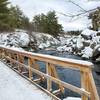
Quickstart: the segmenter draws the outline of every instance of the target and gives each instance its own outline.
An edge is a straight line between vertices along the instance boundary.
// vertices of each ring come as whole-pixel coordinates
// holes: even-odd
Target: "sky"
[[[58,22],[63,26],[65,31],[75,30],[79,30],[87,28],[87,27],[92,24],[90,24],[91,22],[92,21],[88,20],[87,16],[81,16],[77,18],[73,18],[73,20],[71,17],[67,17],[60,14],[59,12],[69,15],[77,14],[81,12],[83,12],[83,10],[79,8],[79,7],[74,4],[70,2],[67,1],[69,0],[8,0],[10,1],[12,5],[18,5],[20,8],[24,13],[24,14],[30,18],[31,21],[35,15],[43,13],[45,14],[49,11],[53,11],[54,10],[58,13],[56,13],[58,18]],[[98,7],[100,4],[100,0],[71,0],[73,1],[77,4],[79,5],[86,10],[88,10]]]

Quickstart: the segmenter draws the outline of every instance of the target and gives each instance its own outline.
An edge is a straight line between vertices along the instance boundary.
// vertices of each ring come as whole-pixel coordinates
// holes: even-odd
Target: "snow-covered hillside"
[[[16,30],[15,32],[9,33],[0,33],[0,45],[3,45],[11,47],[29,47],[29,44],[32,43],[38,47],[36,48],[43,49],[49,47],[52,45],[57,45],[61,42],[52,36],[48,34],[41,33],[35,32],[33,32],[31,38],[29,36],[26,31],[22,30]]]

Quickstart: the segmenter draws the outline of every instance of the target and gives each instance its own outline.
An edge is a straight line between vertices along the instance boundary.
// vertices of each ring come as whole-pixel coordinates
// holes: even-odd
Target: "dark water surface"
[[[80,72],[75,70],[69,69],[66,68],[66,69],[59,66],[56,66],[57,71],[60,79],[73,85],[80,87],[81,86],[80,83]],[[51,55],[56,56],[67,58],[71,58],[75,59],[82,60],[82,58],[78,56],[66,53],[59,53],[55,51],[49,51],[42,50],[38,51],[38,53],[47,54]],[[93,71],[93,74],[97,88],[99,93],[100,93],[100,76],[98,75]],[[79,96],[79,95],[71,91],[66,89],[65,92],[66,93],[59,97],[61,98],[69,96]],[[38,63],[40,66],[41,71],[45,72],[46,71],[46,67],[45,63],[41,62],[38,62]],[[54,84],[53,83],[53,88],[54,90],[57,89],[57,86]],[[45,86],[43,83],[43,87],[47,88],[46,87],[46,83]],[[99,64],[96,64],[96,66],[99,66]]]

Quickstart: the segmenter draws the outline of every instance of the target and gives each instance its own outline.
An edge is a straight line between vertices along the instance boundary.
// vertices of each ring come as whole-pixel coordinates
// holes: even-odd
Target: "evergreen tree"
[[[50,10],[47,14],[48,15],[40,14],[42,15],[37,15],[33,18],[34,30],[40,32],[48,33],[56,37],[58,34],[63,32],[62,27],[59,23],[58,25],[58,18],[56,16],[55,11],[51,12]]]
[[[7,29],[7,31],[11,29],[9,25],[8,18],[9,20],[9,10],[7,6],[9,4],[8,0],[0,0],[0,31],[6,31]]]
[[[10,25],[15,28],[23,29],[27,29],[29,24],[29,20],[23,13],[18,6],[13,7],[15,6],[11,6],[10,9],[10,16],[12,19]]]
[[[60,33],[62,33],[62,26],[59,24],[58,23],[57,17],[56,16],[55,11],[51,12],[51,11],[47,13],[47,30],[48,28],[47,33],[48,33],[53,35],[56,36]]]

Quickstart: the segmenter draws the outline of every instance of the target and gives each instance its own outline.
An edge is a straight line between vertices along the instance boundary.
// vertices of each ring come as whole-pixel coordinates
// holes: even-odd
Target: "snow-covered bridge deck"
[[[0,100],[51,100],[51,98],[45,93],[39,89],[35,86],[33,85],[29,82],[23,78],[11,69],[5,65],[5,64],[0,61]]]

